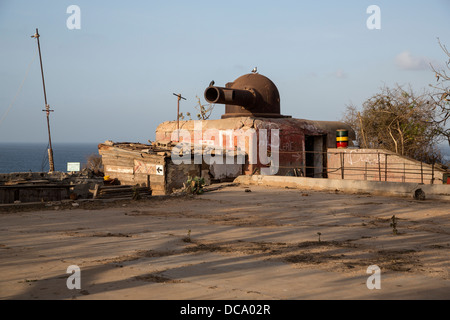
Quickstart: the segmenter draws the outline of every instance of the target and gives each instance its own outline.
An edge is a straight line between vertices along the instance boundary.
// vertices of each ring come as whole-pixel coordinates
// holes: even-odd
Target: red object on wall
[[[348,142],[337,142],[337,148],[347,148],[348,146]]]

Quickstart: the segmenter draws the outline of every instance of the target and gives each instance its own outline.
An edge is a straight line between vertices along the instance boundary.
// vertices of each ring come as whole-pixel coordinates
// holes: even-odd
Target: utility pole
[[[50,107],[47,102],[46,92],[45,85],[43,68],[42,61],[40,46],[38,28],[36,28],[36,33],[30,37],[35,38],[36,38],[38,47],[40,62],[42,80],[45,105],[45,109],[41,111],[47,112],[46,113],[47,122],[49,141],[48,157],[49,159],[49,171],[52,172],[54,171],[54,165],[53,154],[51,138],[50,127],[49,116],[50,112],[52,112],[55,110],[50,110]]]
[[[186,100],[186,98],[182,97],[181,94],[177,94],[173,93],[173,95],[177,96],[178,100],[177,98],[177,131],[178,143],[179,141],[179,122],[180,106],[180,100],[182,99]]]

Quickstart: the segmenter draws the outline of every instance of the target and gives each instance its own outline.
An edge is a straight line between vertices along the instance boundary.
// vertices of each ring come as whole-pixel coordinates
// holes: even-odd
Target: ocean
[[[25,172],[31,171],[34,172],[47,172],[49,169],[47,151],[48,143],[0,143],[0,173]],[[81,169],[90,155],[94,154],[98,155],[98,144],[94,143],[52,143],[55,171],[67,172],[67,162],[80,162]]]
[[[46,172],[49,170],[47,153],[47,143],[0,143],[0,173],[23,172]],[[98,155],[98,144],[94,143],[52,143],[55,167],[55,171],[67,172],[67,162],[80,162],[82,168],[90,155],[94,154]],[[450,162],[450,148],[448,144],[441,147],[445,160]]]

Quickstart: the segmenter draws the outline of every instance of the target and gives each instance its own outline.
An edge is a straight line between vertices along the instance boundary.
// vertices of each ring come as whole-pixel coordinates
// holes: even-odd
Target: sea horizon
[[[48,150],[48,142],[0,142],[0,173],[31,172],[47,172],[49,169],[47,148]],[[98,156],[98,143],[80,142],[54,142],[52,145],[55,171],[67,172],[67,162],[79,162],[81,169],[87,162],[88,157],[94,154]]]
[[[46,172],[49,170],[47,149],[48,149],[48,142],[0,142],[0,174],[5,174],[19,172]],[[92,155],[98,155],[98,142],[52,142],[53,155],[55,167],[55,171],[63,172],[67,172],[67,162],[79,162],[81,169],[87,162],[88,158]],[[438,147],[442,153],[444,163],[450,163],[450,146],[443,144]]]

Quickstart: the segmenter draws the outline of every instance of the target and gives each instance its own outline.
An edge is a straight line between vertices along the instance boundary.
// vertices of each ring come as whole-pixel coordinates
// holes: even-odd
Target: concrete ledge
[[[368,193],[373,195],[388,196],[396,196],[413,198],[414,194],[417,189],[421,189],[425,192],[425,199],[450,200],[450,185],[439,184],[429,185],[413,183],[387,182],[372,181],[352,180],[328,179],[282,176],[244,175],[236,178],[234,182],[243,185],[255,185],[277,187],[284,187],[295,188],[305,190],[328,191],[339,191],[347,193]]]

